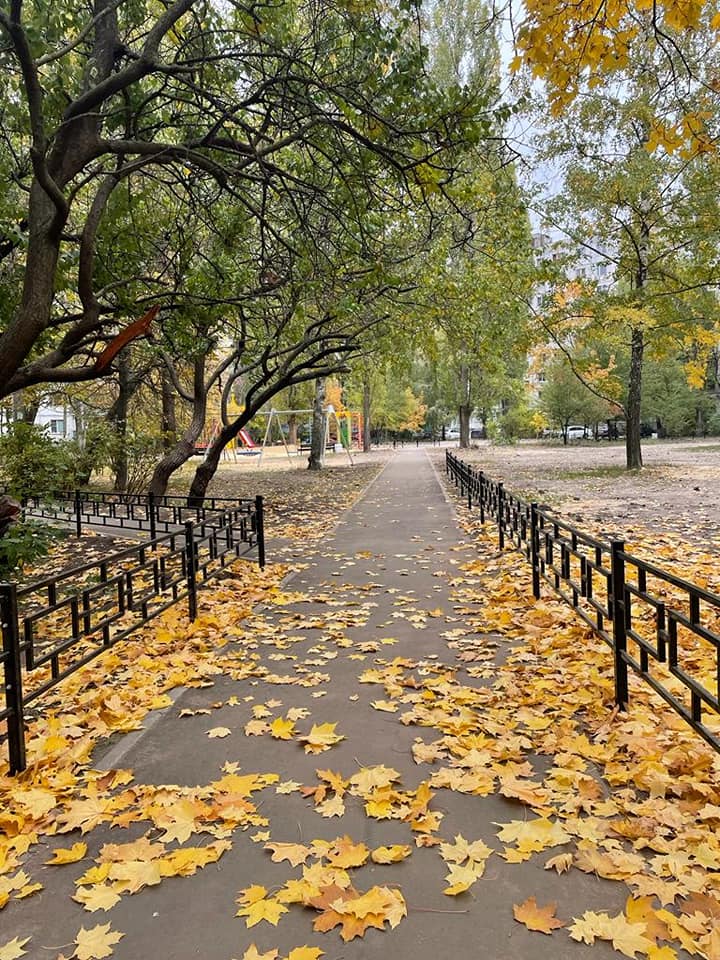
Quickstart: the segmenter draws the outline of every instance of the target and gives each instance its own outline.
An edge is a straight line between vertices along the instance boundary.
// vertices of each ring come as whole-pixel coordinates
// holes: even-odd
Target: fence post
[[[468,474],[467,503],[468,509],[472,511],[473,502],[472,498],[473,490],[473,483],[474,479],[471,469]]]
[[[2,646],[4,657],[4,673],[5,701],[9,714],[7,720],[9,757],[11,774],[19,773],[26,768],[26,758],[24,728],[24,712],[21,667],[20,638],[17,602],[17,588],[15,583],[0,583],[0,622],[2,634]]]
[[[450,470],[449,451],[446,450],[445,464],[446,474],[446,475],[450,476]]]
[[[498,491],[497,498],[498,514],[497,518],[498,524],[498,534],[499,548],[501,551],[504,547],[504,486],[503,482],[498,482],[497,485]]]
[[[531,502],[530,507],[530,539],[531,553],[532,575],[532,585],[533,595],[535,599],[540,599],[541,594],[540,577],[539,546],[539,528],[538,507],[537,502]]]
[[[186,575],[188,590],[188,608],[189,618],[191,622],[195,621],[197,617],[197,597],[196,566],[195,545],[193,528],[194,524],[192,520],[186,520],[185,526]]]
[[[265,547],[264,524],[264,503],[263,496],[259,495],[255,497],[256,521],[256,531],[258,546],[258,562],[261,569],[265,568]]]
[[[483,525],[485,522],[485,514],[484,495],[485,481],[484,472],[480,470],[479,475],[479,497],[478,495],[480,510],[480,520]]]
[[[82,533],[82,524],[81,501],[80,489],[75,489],[74,494],[75,519],[76,525],[76,536],[81,539]]]
[[[613,637],[615,689],[615,697],[616,705],[621,709],[626,710],[628,702],[628,665],[624,658],[627,647],[626,621],[625,586],[625,564],[622,554],[626,545],[623,540],[613,539],[611,543],[611,562]]]
[[[148,511],[150,530],[150,540],[156,540],[156,506],[155,495],[153,492],[149,492],[147,497]]]

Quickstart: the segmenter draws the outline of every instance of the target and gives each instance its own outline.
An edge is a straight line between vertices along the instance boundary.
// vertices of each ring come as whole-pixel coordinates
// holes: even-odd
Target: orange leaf
[[[551,903],[539,908],[533,895],[520,905],[513,905],[513,913],[516,920],[525,925],[528,929],[549,934],[555,929],[563,927],[564,922],[555,917],[557,903]]]

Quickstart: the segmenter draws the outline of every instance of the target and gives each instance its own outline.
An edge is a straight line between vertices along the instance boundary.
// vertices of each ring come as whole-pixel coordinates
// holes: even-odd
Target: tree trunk
[[[459,443],[460,447],[464,449],[468,448],[470,444],[470,429],[469,425],[473,407],[470,401],[471,385],[470,368],[468,364],[462,364],[460,369],[461,391],[462,402],[459,405],[458,411],[459,417],[460,438]]]
[[[289,445],[297,446],[298,442],[298,431],[297,414],[291,413],[288,420],[288,436],[287,441]]]
[[[706,434],[706,429],[704,411],[702,407],[699,404],[696,408],[695,437],[700,438],[704,437]]]
[[[177,440],[176,396],[167,370],[163,368],[161,372],[162,430],[162,441],[163,449],[166,453],[170,451]]]
[[[298,446],[298,425],[297,414],[290,412],[288,419],[288,432],[287,441],[289,445]],[[294,407],[296,390],[294,385],[290,385],[287,392],[288,407],[291,411]]]
[[[640,429],[641,421],[642,371],[644,344],[644,336],[641,328],[633,328],[631,339],[631,354],[626,413],[626,469],[638,469],[642,467],[641,435]]]
[[[208,391],[204,378],[206,356],[195,358],[193,366],[193,411],[190,423],[183,434],[165,454],[156,466],[147,491],[157,496],[163,496],[166,492],[169,480],[173,473],[193,455],[197,441],[201,434],[205,423]]]
[[[468,448],[470,444],[470,420],[472,408],[466,405],[461,405],[458,409],[459,425],[460,435],[459,442],[459,446],[464,449]]]
[[[371,395],[370,384],[366,381],[363,385],[362,414],[363,418],[363,451],[367,453],[371,451]]]
[[[315,394],[313,406],[311,446],[310,455],[308,459],[308,470],[321,470],[324,465],[325,453],[326,415],[324,407],[325,401],[326,383],[325,378],[316,378],[315,385]]]
[[[130,362],[126,355],[121,357],[118,363],[119,383],[119,394],[112,408],[113,418],[113,427],[117,442],[117,446],[113,458],[113,467],[115,475],[113,489],[118,492],[126,491],[128,483],[127,421],[130,397],[133,391],[131,387]]]

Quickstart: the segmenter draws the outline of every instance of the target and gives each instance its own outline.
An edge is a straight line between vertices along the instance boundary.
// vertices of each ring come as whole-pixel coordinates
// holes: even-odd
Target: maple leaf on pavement
[[[369,857],[370,851],[364,843],[355,844],[349,836],[345,835],[341,838],[337,838],[325,853],[325,857],[331,866],[345,869],[363,865]]]
[[[324,955],[324,951],[317,947],[312,947],[305,945],[305,946],[294,948],[288,955],[287,960],[319,960],[320,956]]]
[[[279,953],[278,949],[273,948],[266,952],[261,954],[257,949],[256,945],[254,943],[243,953],[242,960],[277,960]]]
[[[74,955],[78,960],[102,960],[112,955],[114,946],[123,938],[124,934],[111,930],[111,924],[98,925],[89,930],[81,927],[75,939],[76,949]]]
[[[276,842],[271,842],[264,845],[264,849],[272,851],[272,861],[277,863],[287,860],[293,866],[303,863],[304,864],[310,854],[310,849],[300,844]]]
[[[295,731],[295,724],[293,720],[277,717],[270,725],[271,736],[277,739],[286,740],[291,740]]]
[[[305,752],[315,754],[329,749],[337,743],[345,739],[344,736],[336,734],[335,729],[338,723],[326,723],[322,724],[314,724],[311,729],[310,733],[299,738],[300,742],[305,743]]]
[[[387,864],[400,862],[410,856],[412,852],[412,847],[408,845],[393,845],[391,846],[382,846],[377,848],[372,851],[371,856],[372,861],[378,864]]]
[[[263,886],[254,885],[241,891],[237,902],[241,904],[241,908],[237,911],[236,916],[246,917],[246,926],[249,928],[264,920],[276,926],[283,913],[287,912],[287,908],[275,898],[266,899],[267,890]]]
[[[494,851],[481,840],[469,842],[460,834],[457,834],[453,844],[447,843],[441,843],[439,848],[440,854],[446,862],[462,863],[468,859],[473,862],[480,863],[484,862]]]
[[[656,942],[645,937],[646,927],[644,923],[630,923],[622,913],[612,918],[606,913],[595,913],[591,911],[586,911],[580,920],[574,918],[574,923],[570,926],[569,931],[571,938],[592,945],[596,939],[603,939],[611,941],[614,948],[629,957],[634,959],[636,953],[648,953],[650,949],[656,946]]]
[[[223,726],[219,726],[209,730],[206,735],[210,738],[224,738],[230,735],[232,731],[228,728]]]
[[[557,906],[554,902],[540,908],[536,902],[535,897],[532,896],[520,905],[514,904],[513,909],[514,918],[531,930],[550,934],[553,930],[564,926],[563,922],[554,916]]]
[[[0,948],[0,960],[17,960],[28,953],[23,949],[32,937],[21,939],[16,937]]]
[[[82,859],[87,854],[87,845],[83,842],[77,842],[70,848],[59,848],[52,851],[53,856],[52,859],[45,861],[45,865],[58,865],[74,863]]]
[[[100,910],[108,911],[119,902],[121,898],[118,893],[106,884],[98,884],[91,887],[79,887],[72,899],[82,904],[86,910],[93,912]]]
[[[465,867],[454,863],[445,878],[449,885],[443,892],[447,896],[455,896],[466,891],[481,877],[484,870],[484,863],[477,864],[470,861]]]

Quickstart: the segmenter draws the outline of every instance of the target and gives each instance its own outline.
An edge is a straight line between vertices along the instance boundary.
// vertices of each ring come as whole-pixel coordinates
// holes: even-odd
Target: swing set
[[[330,403],[325,409],[324,426],[325,433],[324,444],[326,451],[336,453],[345,451],[351,464],[354,465],[351,449],[354,435],[358,440],[358,446],[362,435],[362,414],[355,412],[338,413]],[[308,416],[312,419],[313,409],[296,409],[278,410],[272,407],[269,412],[260,414],[268,417],[259,457],[257,462],[260,463],[267,445],[275,443],[274,433],[283,445],[289,461],[293,463],[293,458],[309,451],[310,443],[298,443],[294,452],[292,451],[282,426],[282,419],[292,416]]]

